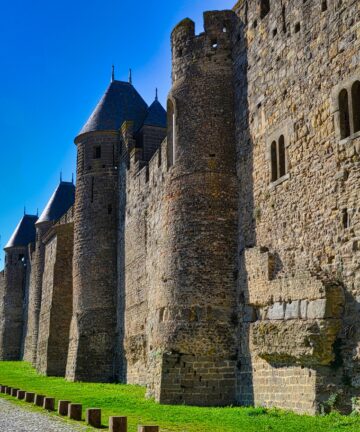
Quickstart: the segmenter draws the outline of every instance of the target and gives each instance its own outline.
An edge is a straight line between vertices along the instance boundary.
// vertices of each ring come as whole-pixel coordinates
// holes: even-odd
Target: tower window
[[[351,93],[352,100],[353,122],[353,126],[354,128],[353,132],[355,133],[360,131],[360,81],[356,81],[352,86]]]
[[[340,133],[341,139],[347,138],[350,134],[350,127],[349,110],[348,93],[346,89],[342,89],[339,95],[339,102],[340,124]]]
[[[350,217],[347,209],[346,208],[342,210],[342,222],[344,229],[349,228],[350,224]]]
[[[260,18],[262,19],[269,13],[270,9],[270,0],[260,0]]]
[[[92,177],[91,180],[91,203],[93,203],[94,199],[94,177]]]
[[[278,177],[277,176],[277,150],[276,141],[273,141],[271,144],[271,179],[272,181],[276,181]]]
[[[277,141],[272,141],[270,149],[271,167],[271,181],[274,182],[286,175],[287,173],[286,155],[285,140],[284,135],[281,135]]]
[[[95,146],[93,149],[93,159],[100,159],[101,157],[101,147],[99,146]]]
[[[327,0],[322,0],[321,7],[321,11],[324,12],[327,10]]]

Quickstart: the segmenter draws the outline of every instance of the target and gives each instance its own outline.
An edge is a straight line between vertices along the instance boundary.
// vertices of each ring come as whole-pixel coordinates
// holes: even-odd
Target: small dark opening
[[[350,223],[348,211],[346,208],[342,210],[342,220],[343,226],[345,229],[349,227]]]
[[[109,215],[112,214],[112,206],[110,203],[108,206],[108,213]]]
[[[217,39],[213,39],[211,42],[212,48],[217,48],[218,47],[218,43]]]
[[[269,13],[270,9],[270,0],[260,0],[260,18],[262,19]]]
[[[25,255],[23,254],[19,254],[18,257],[18,261],[24,261],[25,259]]]
[[[274,30],[273,28],[272,34],[274,38],[277,34],[277,28],[276,28]]]
[[[286,173],[286,161],[285,146],[285,142],[284,137],[282,134],[279,139],[279,176],[281,177],[285,175]]]
[[[253,24],[253,28],[256,28],[257,26],[257,20],[255,20]]]
[[[91,203],[93,203],[94,199],[94,177],[92,177],[91,180]]]
[[[298,21],[295,25],[294,32],[297,33],[299,32],[301,27],[299,22]]]
[[[323,0],[321,4],[321,11],[324,12],[327,10],[327,0]]]
[[[93,159],[100,159],[101,157],[101,147],[99,146],[95,146],[93,149]]]
[[[348,93],[346,89],[341,90],[341,91],[339,95],[339,103],[340,125],[340,134],[342,140],[350,135],[350,127],[349,112]]]
[[[351,90],[352,96],[353,120],[354,128],[354,133],[360,131],[360,81],[356,81],[353,85]]]
[[[271,144],[271,181],[276,181],[278,177],[277,174],[277,154],[276,143],[274,140]]]
[[[177,57],[182,57],[183,53],[183,50],[181,49],[180,48],[177,52]]]

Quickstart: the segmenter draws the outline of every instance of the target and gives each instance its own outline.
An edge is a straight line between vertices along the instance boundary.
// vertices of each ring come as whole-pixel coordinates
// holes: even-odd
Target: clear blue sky
[[[197,32],[202,31],[202,12],[206,10],[231,8],[236,0],[138,0],[64,0],[60,1],[38,0],[13,0],[1,2],[0,27],[1,53],[0,83],[0,138],[1,154],[0,185],[0,219],[1,251],[21,217],[25,205],[28,213],[35,214],[38,207],[41,212],[59,180],[59,174],[62,170],[64,180],[70,180],[75,169],[76,151],[73,140],[108,85],[111,73],[111,64],[115,65],[117,79],[127,79],[128,69],[132,67],[134,85],[149,104],[154,98],[155,87],[159,87],[160,99],[163,104],[170,87],[170,31],[182,18],[189,17],[197,22]],[[3,257],[0,251],[0,269],[3,265]]]

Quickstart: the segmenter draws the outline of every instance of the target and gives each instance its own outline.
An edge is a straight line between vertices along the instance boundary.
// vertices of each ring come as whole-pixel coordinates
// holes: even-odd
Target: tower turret
[[[181,403],[207,405],[224,405],[233,403],[235,399],[235,374],[236,354],[234,313],[236,309],[237,201],[237,186],[234,117],[234,87],[232,53],[232,39],[236,17],[232,11],[205,12],[205,33],[195,37],[194,23],[188,19],[181,22],[172,32],[173,83],[168,102],[168,144],[170,169],[167,196],[168,214],[171,218],[166,226],[167,232],[167,249],[163,255],[166,263],[161,284],[149,302],[158,305],[158,314],[149,324],[152,329],[149,345],[156,348],[161,364],[160,386],[154,389],[154,396],[163,403]]]
[[[74,218],[73,298],[73,315],[70,332],[70,341],[66,377],[71,380],[98,381],[111,381],[115,379],[115,365],[117,282],[117,240],[118,218],[118,156],[120,152],[120,128],[125,120],[132,121],[137,131],[147,115],[147,105],[130,83],[113,80],[91,116],[75,141],[78,153],[76,198]]]
[[[22,351],[24,320],[24,304],[26,300],[25,290],[26,286],[27,267],[29,260],[28,245],[35,241],[35,223],[38,217],[25,214],[18,225],[11,238],[4,248],[5,254],[5,267],[0,286],[2,291],[0,295],[1,300],[0,305],[1,310],[0,315],[2,317],[0,325],[0,360],[20,360]]]

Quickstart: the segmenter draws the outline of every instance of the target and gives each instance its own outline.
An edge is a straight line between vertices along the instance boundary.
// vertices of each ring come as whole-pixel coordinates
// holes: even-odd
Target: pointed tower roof
[[[36,233],[35,224],[38,218],[37,216],[31,215],[24,215],[15,230],[10,239],[4,248],[4,250],[15,247],[26,246],[31,243],[35,241]]]
[[[148,107],[146,103],[131,83],[114,80],[110,84],[106,91],[90,117],[78,135],[90,132],[98,131],[119,130],[124,121],[133,121],[135,130],[140,128],[147,114]]]
[[[60,183],[54,192],[37,222],[38,223],[46,222],[55,221],[65,214],[74,203],[75,201],[75,185],[71,182],[66,182],[60,181]]]
[[[148,109],[147,116],[144,122],[144,125],[166,128],[167,124],[167,114],[165,110],[158,100],[157,97],[155,100]]]

